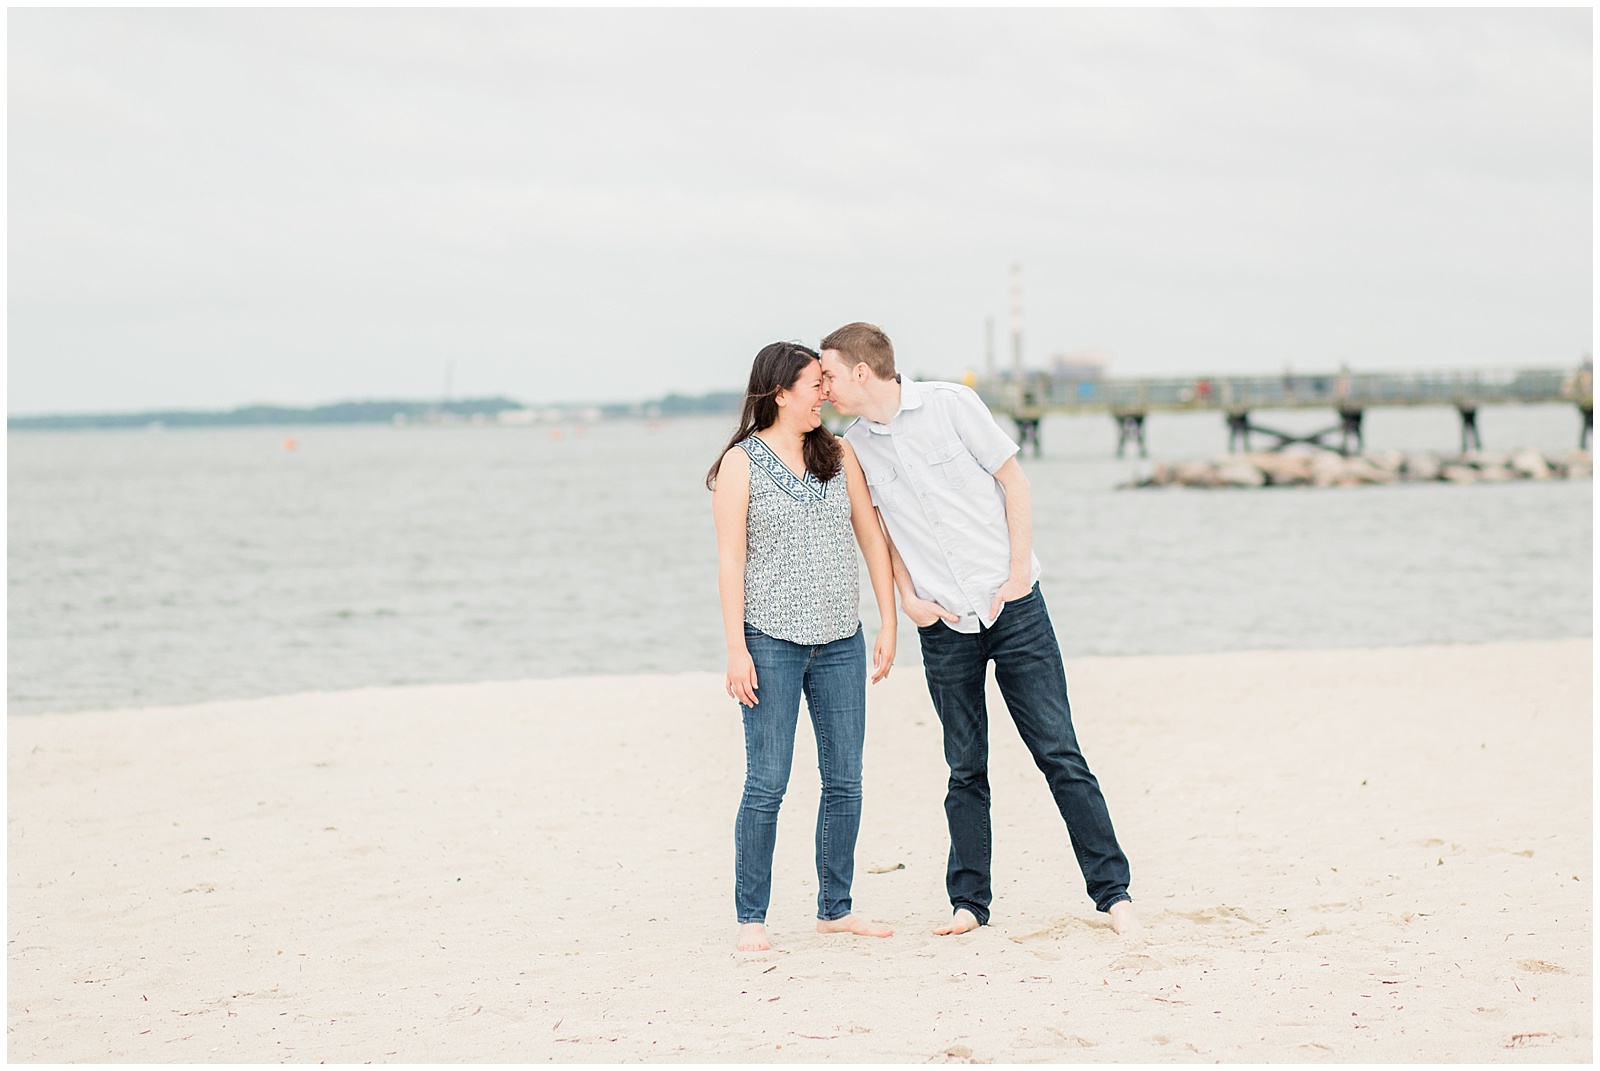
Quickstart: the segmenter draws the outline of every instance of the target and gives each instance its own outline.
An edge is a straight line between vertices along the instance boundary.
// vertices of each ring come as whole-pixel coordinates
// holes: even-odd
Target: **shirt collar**
[[[896,377],[901,386],[900,408],[890,422],[882,425],[866,419],[867,428],[872,432],[878,434],[890,434],[895,420],[903,413],[909,410],[921,407],[923,400],[919,384],[906,375],[901,374]]]

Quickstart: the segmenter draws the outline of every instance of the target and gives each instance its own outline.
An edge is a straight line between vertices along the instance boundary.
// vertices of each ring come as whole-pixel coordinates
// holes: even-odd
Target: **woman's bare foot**
[[[738,951],[765,951],[771,948],[763,923],[749,923],[741,925],[738,944]]]
[[[889,937],[894,933],[890,927],[863,919],[852,914],[841,918],[832,920],[819,920],[816,929],[819,934],[846,933],[874,937]]]
[[[1111,906],[1108,911],[1114,931],[1120,935],[1139,931],[1143,928],[1135,913],[1131,901],[1123,900]]]
[[[968,909],[960,908],[955,910],[949,923],[936,928],[932,932],[937,935],[950,935],[964,933],[978,928],[980,924],[974,915]]]

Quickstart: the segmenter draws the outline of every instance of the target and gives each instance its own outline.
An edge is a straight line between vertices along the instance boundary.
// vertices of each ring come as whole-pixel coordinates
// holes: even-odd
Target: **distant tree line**
[[[225,411],[159,410],[125,413],[73,414],[7,417],[8,430],[47,430],[138,428],[156,425],[175,428],[188,427],[329,424],[425,423],[446,417],[469,420],[477,415],[494,421],[502,411],[530,408],[519,402],[502,396],[454,401],[350,401],[312,407],[253,405]],[[605,419],[647,418],[736,411],[742,400],[742,392],[720,391],[697,396],[670,394],[661,399],[640,403],[610,403],[590,406],[565,404],[532,407],[556,411],[597,411]]]
[[[645,403],[644,407],[647,411],[653,407],[664,416],[703,413],[717,413],[734,412],[739,409],[744,396],[742,391],[719,391],[696,396],[688,396],[672,393],[655,402]]]

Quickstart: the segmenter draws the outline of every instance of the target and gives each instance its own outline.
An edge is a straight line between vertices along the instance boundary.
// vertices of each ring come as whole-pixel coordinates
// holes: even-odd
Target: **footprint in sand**
[[[1098,925],[1077,917],[1065,917],[1058,920],[1046,928],[1009,938],[1012,942],[1019,943],[1035,940],[1060,938],[1071,934],[1105,929],[1109,933],[1109,927]]]
[[[1165,969],[1167,964],[1154,957],[1140,953],[1128,953],[1118,957],[1109,964],[1110,969],[1114,970],[1157,971]]]
[[[1165,913],[1197,924],[1208,925],[1220,921],[1240,921],[1253,926],[1260,926],[1260,923],[1240,910],[1223,905],[1210,908],[1203,908],[1191,911],[1172,911]]]
[[[973,1063],[978,1061],[974,1060],[971,1048],[965,1045],[951,1045],[930,1058],[929,1062],[942,1063]]]
[[[1076,1034],[1069,1034],[1053,1027],[1047,1027],[1050,1031],[1069,1044],[1081,1048],[1094,1048],[1097,1043]]]
[[[1557,964],[1537,959],[1527,959],[1518,962],[1517,966],[1522,970],[1537,973],[1558,973],[1563,974],[1568,973],[1565,968]]]

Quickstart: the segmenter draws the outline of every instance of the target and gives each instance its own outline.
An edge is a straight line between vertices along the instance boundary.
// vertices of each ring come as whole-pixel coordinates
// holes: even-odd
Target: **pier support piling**
[[[1126,445],[1131,441],[1137,443],[1140,458],[1147,457],[1146,444],[1144,434],[1144,422],[1146,414],[1142,413],[1118,414],[1114,417],[1118,424],[1119,431],[1116,457],[1123,458]]]
[[[1593,419],[1593,408],[1589,407],[1579,407],[1583,420],[1583,424],[1580,434],[1580,441],[1579,448],[1585,450],[1590,449],[1592,439]]]
[[[1251,429],[1248,412],[1228,413],[1226,418],[1229,431],[1228,450],[1232,454],[1235,450],[1236,442],[1240,442],[1247,453],[1250,449],[1249,434]]]
[[[1350,440],[1354,439],[1358,453],[1364,449],[1364,440],[1362,427],[1363,411],[1358,409],[1340,409],[1341,427],[1340,426],[1341,439],[1339,453],[1344,456],[1350,456]]]
[[[1017,428],[1017,439],[1020,453],[1022,449],[1031,443],[1033,456],[1037,459],[1041,454],[1039,430],[1040,419],[1036,418],[1022,417],[1013,417]]]
[[[1476,407],[1460,406],[1458,410],[1460,414],[1462,429],[1462,452],[1466,453],[1470,450],[1482,450],[1482,444],[1477,425],[1477,411]]]
[[[1242,445],[1246,452],[1251,451],[1250,438],[1251,432],[1269,436],[1277,441],[1267,449],[1273,452],[1281,451],[1292,445],[1299,444],[1315,447],[1348,456],[1353,439],[1357,452],[1364,448],[1362,410],[1340,408],[1340,424],[1303,435],[1279,430],[1252,423],[1248,411],[1230,411],[1226,418],[1229,431],[1228,448],[1230,453],[1235,452],[1237,446]],[[1337,447],[1323,440],[1334,434],[1342,435]]]

